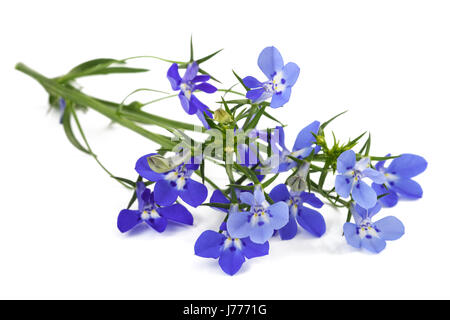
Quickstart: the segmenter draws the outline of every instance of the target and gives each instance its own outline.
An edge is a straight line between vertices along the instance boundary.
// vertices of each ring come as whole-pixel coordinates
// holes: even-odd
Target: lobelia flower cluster
[[[404,225],[394,216],[373,219],[382,209],[394,207],[402,199],[416,200],[422,197],[422,188],[413,178],[425,170],[428,164],[421,156],[410,154],[376,156],[370,155],[371,137],[364,138],[365,133],[343,144],[334,138],[331,145],[326,136],[326,128],[338,115],[323,123],[312,121],[299,131],[290,150],[285,143],[284,125],[272,115],[270,110],[284,107],[289,102],[292,90],[300,74],[300,68],[293,61],[285,64],[279,51],[274,47],[264,48],[257,59],[257,64],[267,80],[262,82],[252,76],[240,77],[235,71],[236,84],[230,88],[218,88],[222,84],[200,66],[216,55],[220,50],[196,60],[191,40],[190,60],[185,62],[149,56],[142,56],[123,59],[96,59],[80,64],[64,75],[56,78],[48,78],[20,63],[15,67],[38,81],[48,91],[50,105],[61,111],[60,121],[69,140],[76,148],[94,157],[103,170],[125,187],[132,190],[132,197],[127,207],[118,214],[117,225],[120,232],[125,233],[143,223],[162,234],[171,223],[193,225],[192,207],[207,206],[223,218],[221,225],[201,233],[195,242],[194,251],[197,256],[216,259],[224,272],[231,275],[239,271],[245,260],[269,254],[269,243],[275,236],[288,241],[304,230],[316,238],[326,234],[326,221],[322,215],[324,202],[334,207],[346,209],[347,220],[343,227],[344,237],[350,246],[378,253],[384,249],[387,241],[396,240],[404,234]],[[78,111],[92,109],[113,121],[157,143],[161,148],[152,152],[145,150],[134,166],[138,179],[123,178],[112,174],[100,161],[89,145],[77,115]],[[119,104],[87,95],[77,88],[76,81],[82,77],[120,73],[133,74],[148,70],[127,66],[128,61],[143,58],[157,59],[170,64],[167,73],[167,84],[174,93],[147,88],[136,89]],[[171,102],[189,115],[196,115],[199,126],[146,112],[144,106],[176,97],[180,100]],[[141,91],[162,96],[145,103],[137,101],[126,103],[127,98]],[[219,93],[218,107],[214,110],[201,101],[203,93],[210,94]],[[216,177],[218,169],[223,169],[229,182],[224,186],[218,186]],[[258,128],[261,118],[267,118],[275,124],[272,128]],[[147,126],[159,126],[168,132],[169,136],[150,131]],[[191,132],[201,132],[205,141],[197,141],[190,136]],[[208,160],[216,169],[204,166]],[[76,131],[82,136],[81,142],[77,137]],[[211,193],[208,201],[208,186]]]

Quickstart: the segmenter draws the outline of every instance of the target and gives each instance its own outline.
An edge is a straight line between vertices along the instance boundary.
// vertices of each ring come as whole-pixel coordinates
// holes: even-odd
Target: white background
[[[0,298],[137,298],[168,299],[172,298],[285,299],[318,298],[450,298],[448,162],[448,128],[450,100],[450,5],[447,1],[201,1],[11,1],[2,3],[0,13],[1,158],[0,163]],[[424,190],[424,198],[415,202],[403,202],[393,209],[383,211],[378,215],[395,215],[405,223],[406,233],[402,239],[390,243],[379,256],[351,249],[341,235],[345,214],[325,206],[322,210],[328,225],[327,233],[319,240],[304,233],[289,242],[272,239],[270,256],[248,260],[236,276],[230,277],[221,272],[216,261],[196,257],[193,253],[194,241],[203,230],[218,227],[222,214],[206,208],[193,209],[194,227],[172,226],[162,235],[144,227],[123,236],[116,228],[116,216],[132,195],[102,172],[93,159],[71,147],[59,123],[57,111],[47,114],[46,92],[33,80],[14,70],[15,63],[21,61],[48,76],[59,76],[80,62],[99,57],[123,58],[138,55],[156,55],[176,60],[187,60],[190,33],[193,33],[197,58],[221,48],[226,49],[203,67],[221,79],[225,88],[235,83],[230,70],[264,79],[256,64],[258,55],[265,46],[276,45],[286,61],[295,61],[302,69],[288,106],[271,112],[290,126],[286,127],[288,144],[292,144],[299,129],[316,119],[322,121],[346,109],[351,110],[330,127],[342,141],[368,130],[372,133],[373,155],[408,152],[422,155],[430,162],[427,171],[417,178]],[[138,157],[155,149],[154,144],[90,111],[80,117],[91,145],[109,169],[119,176],[135,179],[134,164]],[[151,72],[140,75],[97,77],[80,81],[86,92],[119,101],[135,88],[146,87],[171,91],[165,73],[169,64],[149,59],[135,60],[132,65],[150,68]],[[198,121],[184,114],[176,99],[147,107],[147,111],[190,122]],[[218,96],[200,95],[214,110]],[[220,179],[221,173],[211,165],[209,174]],[[143,102],[158,95],[146,93],[139,97]]]

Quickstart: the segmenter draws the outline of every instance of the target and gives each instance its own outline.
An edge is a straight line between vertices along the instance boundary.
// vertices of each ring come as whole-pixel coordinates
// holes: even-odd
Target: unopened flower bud
[[[170,161],[162,156],[158,154],[149,157],[147,158],[150,169],[157,173],[162,173],[167,172],[173,169]]]
[[[307,186],[307,181],[306,183],[307,175],[309,170],[310,164],[309,162],[303,162],[305,163],[301,164],[297,172],[293,175],[288,178],[286,184],[290,187],[292,191],[296,192],[300,192],[306,190]]]
[[[316,136],[316,144],[319,145],[324,145],[326,142],[324,136],[320,135]]]
[[[223,109],[221,108],[219,109],[217,109],[214,113],[214,120],[222,124],[226,124],[231,122],[232,120],[231,115]]]

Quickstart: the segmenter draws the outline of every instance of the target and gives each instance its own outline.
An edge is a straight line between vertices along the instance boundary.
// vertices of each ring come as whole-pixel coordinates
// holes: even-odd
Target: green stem
[[[71,111],[76,123],[78,129],[81,135],[83,140],[85,143],[90,155],[91,155],[103,170],[112,178],[118,182],[123,186],[129,189],[134,189],[129,186],[121,181],[115,178],[115,175],[112,174],[99,160],[97,156],[92,150],[85,135],[78,118],[76,112],[72,107]]]
[[[171,149],[175,144],[162,137],[162,136],[151,132],[137,125],[133,122],[125,118],[120,116],[113,110],[102,103],[84,94],[77,90],[70,88],[68,88],[52,80],[47,78],[23,64],[18,62],[16,69],[28,75],[37,81],[50,93],[56,96],[60,96],[68,100],[84,106],[88,106],[112,120],[133,131],[157,143],[163,147],[169,149]]]

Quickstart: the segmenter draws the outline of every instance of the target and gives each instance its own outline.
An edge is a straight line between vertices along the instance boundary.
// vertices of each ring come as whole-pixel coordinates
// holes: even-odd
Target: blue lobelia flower
[[[137,225],[144,222],[146,223],[158,232],[163,232],[166,228],[168,221],[169,220],[184,224],[191,225],[193,224],[193,218],[190,212],[181,204],[174,204],[166,207],[162,207],[155,203],[154,197],[154,193],[150,191],[150,189],[146,188],[144,182],[137,182],[136,194],[138,202],[138,210],[132,210],[124,209],[119,214],[117,222],[117,226],[122,233],[129,231]]]
[[[267,241],[273,234],[274,230],[278,230],[285,226],[289,220],[289,210],[288,205],[284,202],[278,202],[271,205],[266,201],[264,193],[260,186],[256,186],[253,194],[249,192],[240,192],[240,200],[251,207],[249,211],[242,211],[230,212],[227,224],[229,234],[233,237],[240,238],[250,237],[253,242],[261,244]]]
[[[356,223],[350,223],[348,222],[344,224],[344,234],[348,244],[356,248],[360,248],[362,247],[372,252],[377,253],[381,252],[386,247],[386,241],[395,240],[399,239],[404,233],[404,226],[400,220],[392,216],[388,216],[373,223],[371,220],[374,215],[379,212],[381,208],[381,204],[378,201],[373,208],[365,209],[357,204],[352,204],[351,211]]]
[[[234,275],[240,269],[246,258],[249,259],[262,256],[267,255],[269,251],[269,242],[267,241],[262,244],[258,244],[251,241],[248,237],[240,239],[238,238],[233,238],[225,231],[221,233],[210,230],[207,230],[202,233],[196,241],[194,249],[197,256],[216,259],[219,258],[219,264],[224,272],[230,275]]]
[[[386,184],[381,184],[373,183],[372,186],[379,196],[384,195],[379,200],[384,207],[392,207],[396,205],[400,197],[408,199],[418,199],[422,197],[423,193],[421,186],[411,178],[416,176],[424,171],[427,167],[427,162],[423,157],[412,154],[403,154],[399,157],[394,159],[386,169],[384,166],[386,161],[379,161],[374,167],[386,177]]]
[[[366,177],[372,180],[373,182],[383,184],[386,180],[384,175],[374,169],[370,168],[370,158],[363,158],[357,162],[355,152],[352,150],[347,150],[340,155],[337,160],[337,170],[340,174],[336,176],[335,184],[335,188],[338,195],[346,199],[351,194],[356,203],[366,209],[374,207],[377,201],[377,193],[361,179]]]
[[[273,201],[283,201],[288,204],[290,213],[289,222],[284,227],[279,230],[280,236],[282,240],[288,240],[294,238],[298,230],[297,223],[311,234],[317,237],[321,237],[326,231],[326,226],[324,218],[319,212],[304,205],[304,204],[308,204],[316,208],[320,208],[323,206],[323,202],[312,193],[310,193],[303,191],[289,191],[285,184],[279,184],[273,188],[269,195]]]
[[[183,108],[189,115],[196,114],[206,128],[210,128],[204,117],[205,112],[211,119],[213,116],[208,107],[198,100],[194,94],[194,91],[199,90],[208,93],[213,93],[217,91],[217,88],[206,82],[210,79],[210,75],[197,75],[199,69],[198,64],[194,61],[188,65],[183,78],[180,77],[177,63],[172,64],[167,73],[167,77],[174,91],[180,91],[179,96],[180,101]]]
[[[271,139],[270,138],[272,152],[275,154],[269,158],[268,158],[264,164],[265,170],[268,170],[272,173],[285,172],[294,167],[298,164],[288,156],[291,156],[300,159],[305,159],[313,152],[319,152],[320,147],[316,146],[315,149],[312,145],[317,141],[313,134],[317,134],[320,126],[320,122],[314,121],[299,132],[291,152],[285,145],[285,136],[283,127],[277,126],[275,130],[277,130],[278,135],[272,134]],[[261,132],[260,138],[267,141],[267,134],[264,136]]]
[[[177,199],[179,195],[182,200],[191,206],[196,207],[202,204],[206,199],[208,192],[206,187],[202,184],[192,179],[191,176],[194,171],[198,169],[199,165],[197,164],[186,164],[184,163],[178,166],[173,170],[163,173],[156,173],[149,167],[148,160],[149,157],[155,155],[155,153],[143,156],[137,161],[135,169],[143,178],[151,181],[155,181],[154,194],[155,202],[159,205],[165,206],[173,204]]]
[[[256,78],[249,76],[244,78],[243,81],[247,87],[252,89],[247,92],[246,97],[252,100],[252,102],[257,104],[266,100],[272,98],[270,106],[273,108],[277,108],[282,106],[289,101],[291,93],[291,88],[296,82],[300,72],[300,68],[294,63],[289,61],[285,66],[281,54],[276,48],[272,46],[273,47],[266,47],[260,54],[258,60],[258,65],[269,80],[265,82],[259,82]]]

